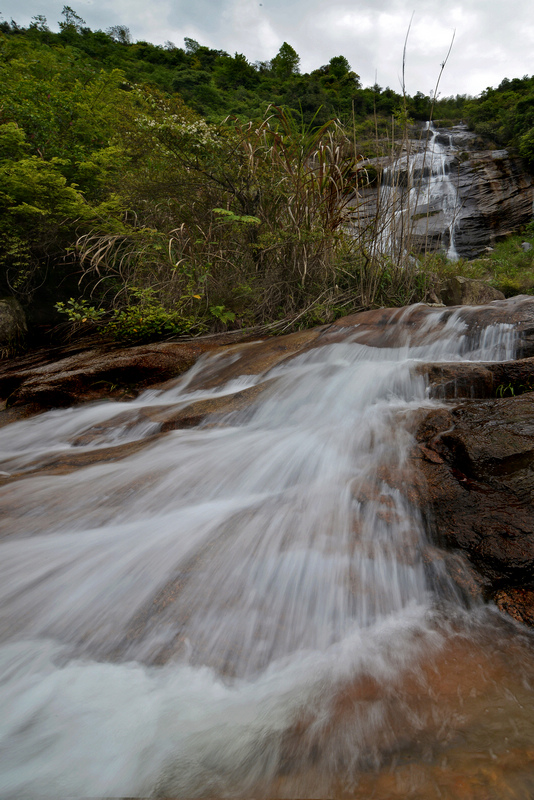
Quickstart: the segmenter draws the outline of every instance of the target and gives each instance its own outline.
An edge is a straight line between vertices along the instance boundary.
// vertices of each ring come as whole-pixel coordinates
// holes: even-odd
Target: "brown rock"
[[[375,347],[400,347],[408,344],[415,345],[437,341],[442,338],[445,327],[454,316],[463,328],[463,333],[475,341],[481,330],[490,325],[513,324],[518,337],[518,351],[515,356],[522,358],[534,355],[534,297],[522,295],[502,300],[495,300],[483,306],[462,306],[442,308],[423,304],[417,304],[403,308],[384,308],[352,314],[339,319],[319,334],[315,346],[345,339],[350,328],[353,339],[359,343]]]
[[[534,395],[526,394],[520,397],[469,403],[454,409],[432,411],[419,425],[417,436],[420,445],[414,455],[419,470],[426,480],[419,488],[421,508],[432,537],[437,543],[448,548],[458,548],[466,554],[477,571],[491,586],[490,594],[513,588],[534,589]],[[440,455],[442,462],[426,457],[426,448]]]
[[[32,408],[33,412],[54,407],[61,407],[108,397],[116,399],[130,399],[149,386],[166,382],[179,376],[191,367],[202,354],[220,349],[221,357],[213,360],[210,370],[203,370],[201,380],[192,379],[190,386],[195,389],[208,388],[243,374],[256,374],[268,369],[299,351],[319,337],[321,328],[280,337],[272,337],[261,342],[235,345],[230,336],[207,337],[185,342],[167,342],[120,348],[95,347],[85,350],[42,351],[28,356],[0,363],[0,397],[6,401],[7,408],[19,407]]]
[[[500,590],[495,597],[495,601],[499,609],[513,617],[517,621],[528,625],[534,628],[534,591],[517,588],[511,588],[506,590]]]
[[[443,399],[466,398],[487,398],[517,396],[534,390],[534,358],[530,357],[514,361],[489,363],[458,362],[416,365],[415,371],[426,376],[429,382],[429,395],[433,398]]]
[[[446,306],[469,305],[483,305],[493,301],[505,299],[504,293],[492,287],[484,281],[466,278],[461,276],[456,276],[446,281],[445,285],[441,287],[440,293],[442,301]]]
[[[471,258],[483,252],[486,246],[491,245],[525,224],[532,218],[533,186],[532,176],[526,171],[524,163],[519,158],[511,156],[506,150],[471,153],[468,159],[457,165],[455,179],[459,196],[462,203],[460,218],[455,230],[455,244],[458,252],[464,257]]]
[[[110,396],[116,399],[135,397],[139,391],[149,386],[166,381],[181,374],[191,367],[201,355],[231,342],[231,338],[223,335],[184,342],[163,342],[131,347],[93,346],[88,349],[71,348],[37,351],[26,356],[0,363],[0,397],[7,401],[7,408],[32,405],[37,410],[65,406]]]
[[[123,413],[90,428],[71,441],[72,446],[79,447],[102,443],[111,438],[119,425],[125,432],[139,425],[153,425],[153,431],[146,434],[146,438],[172,430],[195,427],[203,422],[208,423],[216,419],[218,423],[224,415],[241,411],[246,408],[266,389],[271,385],[270,380],[244,390],[219,397],[199,400],[182,407],[174,405],[162,406],[150,406],[132,409],[126,405]]]

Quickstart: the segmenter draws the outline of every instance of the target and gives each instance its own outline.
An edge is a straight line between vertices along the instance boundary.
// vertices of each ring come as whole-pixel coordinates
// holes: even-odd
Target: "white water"
[[[429,344],[378,349],[358,344],[358,330],[342,342],[306,352],[263,375],[235,380],[214,390],[201,388],[203,373],[212,375],[218,363],[207,358],[169,392],[148,392],[132,404],[107,403],[47,414],[0,429],[1,471],[24,475],[0,490],[5,538],[0,545],[0,793],[2,797],[125,796],[241,796],[260,788],[263,793],[289,772],[309,774],[312,743],[322,741],[320,777],[313,777],[314,792],[297,782],[284,796],[326,796],[341,759],[347,777],[370,759],[376,764],[396,740],[385,698],[359,706],[349,731],[328,731],[336,696],[343,687],[368,676],[383,686],[390,703],[398,681],[424,658],[442,649],[451,629],[440,603],[457,615],[467,615],[452,583],[440,573],[441,597],[434,592],[433,569],[423,562],[427,544],[419,515],[402,496],[391,477],[403,468],[412,439],[409,421],[414,410],[429,404],[424,380],[412,372],[414,361],[509,358],[514,354],[512,326],[495,326],[469,339],[458,315],[453,315],[438,337],[435,316],[426,321]],[[85,452],[155,434],[152,426],[124,425],[124,413],[231,393],[267,379],[276,379],[252,407],[221,421],[220,426],[173,432],[154,439],[136,454],[62,475],[30,474],[52,454]],[[417,733],[422,723],[407,705],[399,706],[395,723],[404,736]],[[304,742],[294,746],[294,729],[306,719]],[[83,447],[72,445],[85,435]]]
[[[449,144],[445,145],[438,141],[439,132],[431,122],[427,122],[428,139],[422,152],[400,157],[394,165],[385,169],[380,194],[380,201],[386,221],[383,236],[383,248],[393,256],[398,254],[399,241],[409,240],[411,230],[420,238],[431,237],[436,228],[434,214],[439,221],[439,229],[447,234],[446,256],[454,262],[460,257],[455,245],[455,230],[459,222],[462,206],[454,179],[450,171],[450,163],[456,150],[449,134]]]

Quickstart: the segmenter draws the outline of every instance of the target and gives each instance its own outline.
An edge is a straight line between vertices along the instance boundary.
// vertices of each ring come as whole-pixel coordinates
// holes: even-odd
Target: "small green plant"
[[[166,309],[159,301],[153,289],[149,288],[142,289],[134,287],[130,291],[130,303],[124,307],[107,311],[90,306],[87,301],[71,299],[66,303],[57,302],[56,309],[67,316],[69,321],[75,325],[90,322],[97,324],[100,332],[121,341],[147,341],[167,335],[179,335],[203,332],[208,327],[194,314],[187,314],[180,304],[173,310]],[[198,300],[200,295],[193,298]]]
[[[235,313],[227,309],[226,309],[224,305],[220,305],[216,306],[210,306],[209,310],[211,315],[220,322],[225,325],[229,322],[235,321]]]
[[[136,340],[145,341],[167,335],[180,335],[193,332],[200,332],[206,328],[194,315],[186,313],[179,303],[173,310],[166,309],[157,298],[155,291],[151,288],[143,288],[131,287],[130,292],[131,302],[124,308],[113,312],[111,318],[104,328],[105,332],[120,340]]]
[[[534,391],[534,378],[532,378],[523,383],[512,383],[514,382],[503,383],[498,386],[495,391],[496,396],[501,398],[508,397],[512,397]]]
[[[96,323],[101,321],[105,314],[104,310],[95,308],[94,306],[89,305],[88,301],[83,299],[77,300],[71,297],[66,303],[58,302],[55,305],[56,310],[66,315],[70,323]]]
[[[224,221],[231,223],[239,223],[247,225],[255,224],[259,224],[262,222],[258,217],[250,215],[240,215],[235,213],[230,210],[222,208],[214,208],[213,210],[215,214],[219,215]]]
[[[515,396],[515,389],[512,383],[504,384],[504,383],[499,385],[496,389],[496,395],[501,398],[511,396]]]

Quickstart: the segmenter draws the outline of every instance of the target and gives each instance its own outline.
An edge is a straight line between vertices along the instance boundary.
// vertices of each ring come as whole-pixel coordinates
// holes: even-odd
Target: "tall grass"
[[[77,247],[84,277],[94,297],[113,314],[143,303],[145,319],[150,310],[183,321],[173,331],[268,326],[282,330],[331,320],[347,311],[379,305],[401,305],[427,298],[431,280],[413,254],[413,209],[404,207],[413,146],[407,114],[391,121],[388,137],[376,138],[375,149],[383,154],[371,162],[359,155],[355,129],[347,133],[335,119],[319,126],[303,124],[298,114],[273,106],[262,121],[245,123],[229,118],[222,127],[191,125],[188,139],[182,127],[167,122],[153,128],[151,149],[141,166],[123,177],[122,191],[129,211],[121,230],[111,235],[95,231],[80,238]],[[384,192],[385,176],[390,176],[390,192]]]

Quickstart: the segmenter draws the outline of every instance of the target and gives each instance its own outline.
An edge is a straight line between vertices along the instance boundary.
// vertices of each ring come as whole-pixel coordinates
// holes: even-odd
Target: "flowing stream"
[[[358,329],[347,330],[344,340],[309,349],[259,375],[239,375],[239,355],[207,356],[168,390],[149,391],[131,403],[109,402],[50,412],[0,429],[2,474],[18,476],[0,489],[3,537],[0,547],[0,793],[3,798],[64,797],[297,797],[525,799],[534,793],[534,669],[532,636],[481,603],[468,605],[427,540],[418,511],[401,494],[417,409],[432,406],[424,379],[413,370],[417,361],[498,360],[513,357],[514,335],[511,325],[494,326],[471,337],[457,314],[437,331],[437,315],[427,317],[422,343],[398,342],[379,348],[361,344]],[[191,429],[160,433],[148,413],[257,387],[259,396],[246,408]],[[117,444],[126,447],[120,459],[98,461],[99,452]],[[83,467],[68,466],[73,455],[93,453],[96,462]]]

